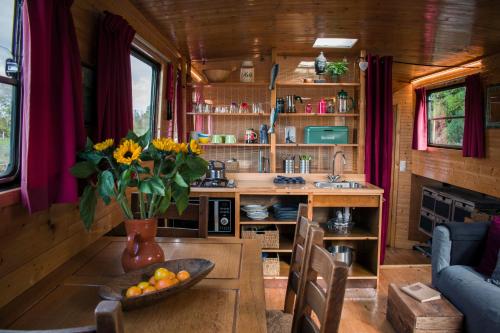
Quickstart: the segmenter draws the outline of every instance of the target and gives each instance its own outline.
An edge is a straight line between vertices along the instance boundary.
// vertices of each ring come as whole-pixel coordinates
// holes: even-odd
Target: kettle
[[[337,95],[336,108],[337,112],[342,113],[344,113],[352,111],[356,106],[354,99],[348,95],[348,93],[343,90],[341,90]]]
[[[294,113],[296,112],[295,101],[298,100],[301,102],[299,103],[303,103],[303,101],[301,97],[296,95],[287,95],[286,98],[286,113]]]
[[[219,179],[225,179],[225,166],[224,162],[214,160],[210,160],[208,164],[208,168],[206,176],[206,178],[214,180]],[[216,164],[220,164],[217,167]]]

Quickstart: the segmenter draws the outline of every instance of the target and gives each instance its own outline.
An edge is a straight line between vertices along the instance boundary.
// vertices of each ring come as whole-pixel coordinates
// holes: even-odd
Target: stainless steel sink
[[[317,181],[315,182],[314,183],[315,187],[325,189],[354,189],[363,188],[363,185],[357,182],[351,181],[332,182],[322,181]]]

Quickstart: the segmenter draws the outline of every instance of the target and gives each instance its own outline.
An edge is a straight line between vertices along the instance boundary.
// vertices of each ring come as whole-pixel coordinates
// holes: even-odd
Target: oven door
[[[208,230],[209,234],[223,234],[234,235],[234,226],[235,218],[234,203],[234,199],[228,198],[216,198],[212,199],[209,199],[209,221]]]

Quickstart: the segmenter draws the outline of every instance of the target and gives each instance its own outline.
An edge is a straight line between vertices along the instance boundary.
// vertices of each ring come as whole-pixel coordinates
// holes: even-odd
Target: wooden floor
[[[420,263],[415,263],[416,267],[409,264],[405,266],[396,266],[392,264],[389,266],[381,266],[380,284],[377,292],[377,296],[373,299],[360,301],[356,300],[345,300],[340,327],[340,333],[373,333],[377,332],[390,333],[396,333],[386,319],[387,296],[389,283],[395,283],[408,284],[416,282],[431,283],[431,267]],[[266,287],[266,309],[283,309],[285,289],[281,287],[275,288]],[[395,257],[395,259],[402,258],[406,256],[414,257],[412,252],[401,252],[399,257]]]
[[[418,251],[406,249],[397,249],[388,247],[386,250],[386,255],[384,265],[422,265],[431,264],[431,259]]]

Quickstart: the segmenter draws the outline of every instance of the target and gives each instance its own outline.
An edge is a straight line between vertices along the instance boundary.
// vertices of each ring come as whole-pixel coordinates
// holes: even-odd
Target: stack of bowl
[[[263,220],[267,218],[269,216],[268,209],[266,206],[255,204],[257,205],[246,205],[241,208],[251,220]]]

